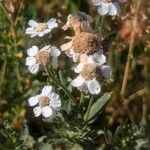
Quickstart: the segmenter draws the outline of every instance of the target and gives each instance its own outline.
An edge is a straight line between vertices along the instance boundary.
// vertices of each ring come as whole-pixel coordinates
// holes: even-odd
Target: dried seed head
[[[101,48],[101,44],[99,39],[97,35],[92,33],[85,32],[81,32],[83,33],[80,33],[77,35],[73,37],[72,42],[72,46],[74,50],[76,53],[85,54],[89,55],[97,51]]]
[[[42,65],[46,65],[50,60],[51,58],[49,54],[49,52],[45,51],[39,51],[36,56],[36,61],[37,59],[38,64]]]
[[[95,78],[99,79],[99,78],[102,74],[100,70],[96,65],[92,64],[86,64],[83,69],[81,73],[81,76],[86,80],[91,80]]]
[[[92,17],[86,14],[86,13],[81,12],[77,12],[73,14],[70,14],[68,17],[68,23],[67,21],[66,25],[63,26],[64,31],[65,30],[69,27],[72,27],[75,33],[76,34],[77,34],[84,31],[91,32],[93,31],[92,27],[90,25],[93,21]]]
[[[38,101],[39,99],[39,106],[42,107],[48,106],[50,103],[50,99],[46,96],[43,96],[39,97]]]
[[[79,23],[79,22],[88,21],[88,20],[84,13],[78,12],[73,14],[72,14],[70,18],[70,24],[73,25]]]
[[[46,29],[47,27],[47,23],[38,23],[38,25],[37,25],[35,30],[38,32],[40,32]]]

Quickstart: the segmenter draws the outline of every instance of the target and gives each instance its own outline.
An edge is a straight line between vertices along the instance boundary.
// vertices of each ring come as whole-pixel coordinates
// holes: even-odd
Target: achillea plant
[[[48,150],[59,149],[74,150],[116,149],[133,149],[148,148],[150,134],[148,129],[149,121],[149,76],[150,72],[149,68],[149,52],[150,44],[147,33],[149,28],[148,23],[148,10],[144,11],[140,11],[140,7],[147,8],[143,5],[141,0],[131,2],[124,0],[96,0],[82,1],[78,0],[60,1],[40,1],[4,0],[0,5],[0,61],[2,68],[0,72],[0,89],[2,94],[0,98],[0,149],[12,149],[16,150],[25,149],[33,149]],[[140,19],[141,15],[144,18]]]

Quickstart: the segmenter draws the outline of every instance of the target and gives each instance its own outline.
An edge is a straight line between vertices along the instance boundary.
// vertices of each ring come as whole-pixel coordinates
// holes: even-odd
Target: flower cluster
[[[49,45],[45,46],[44,47],[40,49],[35,45],[28,49],[27,50],[28,57],[26,59],[26,65],[27,65],[30,72],[34,74],[36,74],[41,66],[46,67],[46,65],[50,64],[56,69],[58,66],[58,57],[61,53],[59,49],[57,47]],[[40,116],[42,114],[45,118],[54,116],[55,112],[61,107],[61,101],[59,97],[60,96],[56,94],[53,89],[52,86],[44,86],[41,93],[35,96],[29,98],[28,102],[30,106],[36,106],[33,110],[34,113],[36,117]],[[38,36],[41,37],[50,32],[55,28],[59,26],[58,25],[56,21],[56,19],[52,18],[46,23],[37,23],[36,21],[32,20],[30,20],[28,24],[30,27],[29,26],[26,30],[26,34],[29,34],[31,38],[32,37]]]
[[[54,46],[48,45],[39,50],[39,49],[36,45],[33,46],[27,50],[28,57],[26,59],[26,65],[27,65],[30,72],[34,74],[38,72],[40,66],[45,66],[49,63],[52,64],[53,67],[56,68],[58,67],[58,57],[60,54],[61,53],[58,48]],[[40,37],[52,31],[52,29],[53,29],[59,26],[58,25],[56,21],[56,19],[52,18],[46,23],[37,23],[36,21],[32,20],[30,20],[28,24],[30,27],[29,26],[26,30],[26,34],[29,34],[31,37],[40,36]]]
[[[84,92],[88,92],[93,95],[97,95],[101,92],[102,84],[103,79],[111,77],[112,72],[110,66],[106,64],[106,57],[104,51],[105,47],[103,46],[102,41],[98,33],[95,32],[91,25],[93,21],[92,17],[82,12],[77,12],[68,16],[66,24],[61,28],[66,31],[68,28],[72,28],[75,34],[68,43],[61,45],[61,50],[66,53],[67,56],[73,59],[73,62],[77,64],[74,68],[74,73],[78,74],[76,78],[71,81],[71,86],[75,87]],[[28,56],[26,59],[26,64],[28,68],[31,73],[36,74],[42,66],[46,69],[46,68],[49,63],[55,70],[58,66],[58,57],[61,53],[59,49],[55,46],[47,45],[42,48],[38,48],[35,44],[31,48],[27,49]],[[30,106],[34,106],[36,107],[32,110],[37,118],[41,114],[45,117],[52,117],[61,105],[61,101],[58,95],[53,90],[52,86],[44,86],[41,93],[33,97],[29,98],[28,102]],[[29,26],[26,30],[26,34],[30,35],[31,38],[37,36],[41,37],[50,32],[55,28],[59,26],[58,25],[55,18],[51,18],[48,22],[44,23],[39,23],[31,19],[28,24]],[[108,14],[112,16],[118,14],[120,10],[117,0],[92,0],[94,5],[98,6],[98,12],[102,15]]]
[[[106,65],[104,65],[106,62],[106,57],[103,52],[103,48],[101,44],[101,40],[98,34],[95,33],[92,28],[90,24],[92,23],[92,19],[90,19],[90,16],[85,14],[81,12],[79,12],[68,16],[68,20],[65,26],[63,26],[63,27],[64,31],[66,28],[64,28],[65,27],[69,25],[69,27],[72,27],[75,33],[75,36],[71,38],[71,41],[62,45],[61,50],[65,52],[68,57],[72,58],[74,62],[79,63],[74,69],[75,73],[79,74],[76,79],[74,79],[71,83],[71,85],[78,88],[79,90],[84,92],[89,91],[92,95],[99,94],[101,91],[101,86],[99,82],[102,78],[111,76],[111,70],[110,66]]]

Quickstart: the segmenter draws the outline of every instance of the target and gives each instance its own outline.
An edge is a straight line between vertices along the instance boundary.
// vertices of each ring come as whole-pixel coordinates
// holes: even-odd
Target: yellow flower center
[[[39,106],[42,107],[48,106],[50,103],[50,99],[46,96],[43,96],[39,97],[38,101],[39,99]]]
[[[39,51],[36,56],[36,61],[37,59],[38,64],[42,65],[46,65],[51,59],[49,52],[45,51]]]
[[[74,37],[72,40],[72,45],[73,49],[75,52],[76,53],[85,54],[89,55],[97,51],[101,48],[101,44],[99,39],[97,35],[92,33],[84,32],[82,32],[75,36]]]
[[[40,32],[46,29],[47,27],[47,23],[38,23],[38,25],[36,27],[36,31],[39,32]]]

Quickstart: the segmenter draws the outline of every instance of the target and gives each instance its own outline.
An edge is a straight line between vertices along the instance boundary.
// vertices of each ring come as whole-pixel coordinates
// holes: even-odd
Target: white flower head
[[[42,90],[41,94],[31,97],[28,100],[28,102],[30,106],[35,106],[35,108],[33,110],[35,117],[37,117],[41,115],[41,113],[44,117],[48,118],[46,117],[52,117],[55,113],[56,111],[60,109],[61,105],[61,101],[59,97],[60,96],[56,94],[53,89],[52,86],[44,86]]]
[[[57,68],[58,66],[58,57],[60,54],[61,53],[57,47],[48,45],[49,46],[46,46],[39,50],[37,46],[33,46],[27,50],[28,57],[26,59],[26,65],[27,65],[30,72],[34,74],[38,72],[39,68],[39,67],[43,65],[43,66],[48,65],[46,64],[50,62],[54,68]]]
[[[33,37],[37,36],[41,37],[48,33],[52,31],[52,29],[56,28],[57,26],[58,28],[58,25],[55,18],[51,18],[47,23],[39,23],[33,20],[30,20],[28,24],[29,26],[26,30],[26,34],[28,34],[31,36],[29,37]]]
[[[73,58],[73,61],[76,62],[80,61],[82,56],[87,56],[87,61],[91,63],[91,62],[96,63],[98,63],[100,65],[104,64],[106,62],[106,58],[104,54],[103,55],[103,50],[98,35],[97,35],[93,33],[86,32],[82,32],[77,35],[74,36],[71,41],[61,46],[61,50],[65,52],[68,57]]]
[[[92,0],[93,4],[93,5],[98,6],[98,11],[100,15],[109,15],[114,16],[119,14],[120,12],[120,7],[118,1],[122,2],[125,0]]]
[[[92,95],[96,95],[100,93],[101,91],[101,84],[98,82],[104,77],[110,77],[111,75],[111,69],[110,67],[106,65],[102,66],[100,66],[94,63],[86,63],[88,64],[79,63],[74,69],[75,72],[79,74],[76,78],[77,79],[72,80],[71,84],[73,87],[77,87],[80,91],[86,92],[88,90]]]

